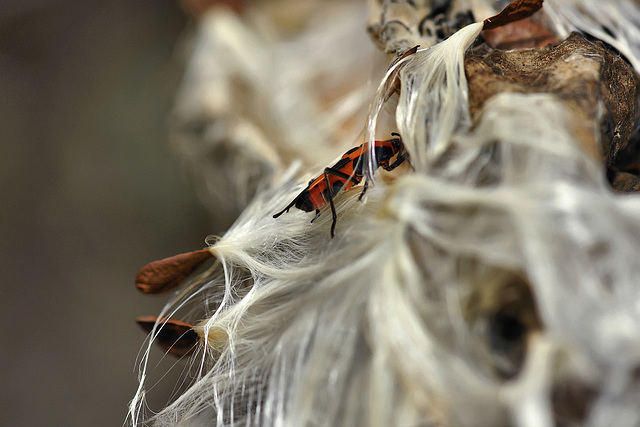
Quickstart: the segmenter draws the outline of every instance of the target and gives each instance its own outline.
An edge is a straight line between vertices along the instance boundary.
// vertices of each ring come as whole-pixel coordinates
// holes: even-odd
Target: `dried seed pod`
[[[600,391],[578,379],[567,378],[553,385],[550,395],[553,413],[558,425],[579,425],[584,423]]]
[[[501,92],[538,93],[552,93],[565,103],[578,141],[591,156],[609,166],[618,152],[627,146],[633,129],[638,80],[632,68],[622,58],[613,54],[600,43],[593,43],[580,34],[575,33],[557,46],[523,51],[501,51],[482,46],[469,52],[465,60],[465,70],[468,77],[470,112],[475,118],[487,100]],[[593,123],[599,123],[600,136],[593,132]]]
[[[198,334],[194,331],[193,326],[185,322],[179,320],[167,318],[161,319],[162,324],[158,327],[155,342],[159,344],[166,352],[179,357],[186,355],[194,349],[199,340]],[[158,320],[158,316],[143,316],[137,318],[136,321],[148,334],[152,331],[154,326]]]
[[[393,1],[374,0],[369,2],[370,14],[367,30],[379,48],[388,53],[397,53],[407,49],[417,44],[428,48],[449,37],[463,27],[475,21],[472,10],[467,2],[459,0],[449,0],[433,2]]]
[[[608,178],[613,190],[617,192],[635,192],[640,191],[640,177],[637,175],[623,171],[620,171],[614,168],[609,169],[607,174]]]
[[[182,254],[149,263],[138,272],[135,280],[137,288],[144,293],[153,294],[163,293],[176,287],[191,273],[213,256],[208,249],[203,249],[196,251]]]

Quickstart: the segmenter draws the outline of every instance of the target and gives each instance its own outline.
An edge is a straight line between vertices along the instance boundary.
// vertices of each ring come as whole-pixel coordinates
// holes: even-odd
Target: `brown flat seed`
[[[542,8],[542,4],[544,0],[517,0],[510,3],[500,12],[498,14],[484,20],[483,30],[488,30],[496,28],[521,19],[529,17]]]
[[[171,257],[149,263],[138,272],[135,280],[137,288],[144,293],[153,294],[163,293],[176,287],[191,273],[206,261],[214,256],[211,253],[208,249],[203,249],[197,251],[181,254]]]
[[[166,352],[179,357],[184,356],[194,349],[199,340],[197,333],[193,330],[193,326],[185,322],[174,319],[166,318],[160,320],[164,323],[158,327],[155,342],[163,348]],[[136,322],[147,332],[150,333],[158,319],[158,316],[144,316],[136,318]]]

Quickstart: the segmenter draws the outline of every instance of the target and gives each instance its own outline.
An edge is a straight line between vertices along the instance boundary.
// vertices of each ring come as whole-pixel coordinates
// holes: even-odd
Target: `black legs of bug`
[[[332,168],[325,168],[324,172],[324,176],[326,187],[325,197],[329,202],[332,214],[331,238],[333,238],[335,234],[335,230],[337,219],[337,215],[333,198],[344,185],[348,182],[353,182],[356,186],[360,181],[361,177],[356,177]],[[403,163],[408,157],[408,153],[401,149],[395,161],[384,169],[388,171],[391,171]],[[329,175],[333,175],[341,179],[340,184],[339,188],[334,189],[329,179]],[[368,181],[365,177],[364,187],[358,198],[360,202],[368,189]],[[313,222],[319,215],[319,210],[316,210],[316,215],[312,221]]]
[[[358,201],[361,201],[366,192],[368,188],[368,182],[365,177],[365,181],[363,190],[359,196],[358,199]]]
[[[349,181],[353,182],[354,184],[358,184],[359,180],[353,176],[351,176],[340,171],[332,168],[325,168],[324,173],[324,177],[327,188],[325,196],[328,200],[331,209],[332,215],[331,238],[333,238],[335,234],[335,228],[337,221],[337,215],[333,199],[339,190]],[[340,185],[338,189],[337,188],[334,194],[334,189],[329,180],[329,175],[333,175],[341,179],[345,180],[345,182],[340,181]]]
[[[324,176],[325,182],[327,186],[327,193],[332,214],[331,237],[333,238],[335,234],[335,228],[337,220],[337,215],[333,199],[334,193],[328,177],[330,173],[338,177],[345,179],[349,179],[349,176],[339,171],[329,168],[325,168],[324,172]]]
[[[399,166],[408,158],[408,153],[406,152],[402,153],[402,151],[398,156],[395,162],[394,162],[390,165],[388,167],[384,167],[385,170],[390,171],[391,171]],[[368,188],[368,180],[365,178],[364,186],[363,190],[359,196],[357,200],[361,201],[365,194]]]
[[[386,169],[384,170],[391,171],[396,168],[405,161],[408,157],[408,152],[400,152],[397,157],[395,162],[394,162],[387,167],[383,168]]]

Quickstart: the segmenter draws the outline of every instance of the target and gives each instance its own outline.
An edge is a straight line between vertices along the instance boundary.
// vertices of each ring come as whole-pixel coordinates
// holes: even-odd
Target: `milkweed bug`
[[[320,208],[326,204],[330,204],[333,220],[331,228],[331,237],[334,238],[337,216],[333,199],[341,189],[347,190],[361,182],[363,178],[363,168],[365,156],[369,151],[369,142],[348,150],[334,166],[325,168],[323,174],[311,180],[306,188],[285,208],[272,217],[277,218],[292,207],[308,212],[315,210],[316,214],[311,223],[320,215]],[[408,153],[404,151],[404,146],[399,134],[393,133],[391,134],[398,137],[383,141],[373,141],[375,158],[374,169],[381,167],[388,171],[395,169],[407,159]],[[368,183],[365,179],[363,190],[359,197],[360,201],[368,188]],[[391,159],[397,155],[396,161],[390,163]]]

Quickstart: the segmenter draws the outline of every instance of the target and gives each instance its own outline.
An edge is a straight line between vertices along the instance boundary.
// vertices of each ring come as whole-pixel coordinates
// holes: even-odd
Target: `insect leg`
[[[399,153],[399,154],[395,162],[394,162],[390,165],[389,166],[384,168],[385,170],[390,171],[391,171],[396,168],[405,161],[408,157],[408,152],[402,151],[404,152]]]
[[[328,200],[331,208],[333,220],[331,230],[331,237],[333,238],[335,233],[334,233],[337,220],[337,215],[334,204],[333,199],[333,188],[330,183],[328,176],[330,174],[342,179],[346,181],[343,185],[348,181],[350,181],[357,185],[360,181],[360,178],[356,176],[351,176],[343,172],[336,169],[330,168],[325,168],[324,173],[325,182],[327,186],[328,192]]]
[[[320,215],[320,210],[318,209],[316,209],[316,214],[312,220],[311,221],[312,224]]]
[[[331,238],[335,237],[334,236],[335,228],[337,220],[337,216],[333,199],[333,189],[328,178],[328,172],[331,171],[333,172],[333,174],[340,177],[341,176],[335,173],[336,172],[342,175],[346,175],[341,172],[331,170],[331,168],[325,168],[324,173],[325,182],[327,186],[328,192],[329,201],[331,209],[332,215]]]
[[[360,195],[358,199],[360,202],[368,188],[368,180],[365,179],[364,187],[363,190]]]

